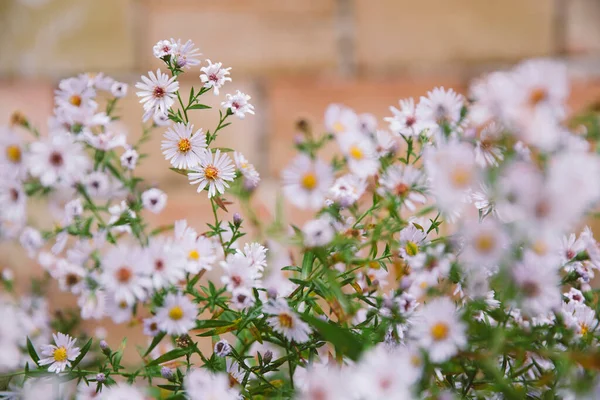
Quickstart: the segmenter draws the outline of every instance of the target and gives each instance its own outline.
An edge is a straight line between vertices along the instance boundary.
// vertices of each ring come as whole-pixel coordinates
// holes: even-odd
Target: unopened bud
[[[99,344],[100,348],[104,354],[110,354],[111,350],[108,344],[105,340],[101,340]]]
[[[217,356],[221,357],[225,357],[231,353],[231,347],[227,341],[227,340],[223,339],[216,343],[214,347],[214,352]]]
[[[16,111],[11,115],[10,120],[11,125],[16,126],[26,126],[28,123],[26,116],[22,113],[18,111]]]
[[[174,375],[172,369],[166,366],[163,366],[161,369],[161,376],[166,379],[172,379]]]
[[[243,220],[243,219],[239,213],[237,212],[235,212],[233,216],[233,222],[236,227],[238,227],[242,224]]]
[[[267,297],[270,299],[275,300],[277,297],[277,290],[273,288],[269,288],[267,291]]]
[[[272,351],[268,350],[264,353],[263,358],[263,364],[269,364],[272,360],[273,355]]]
[[[106,377],[104,373],[98,373],[96,376],[96,381],[102,383],[106,381]]]

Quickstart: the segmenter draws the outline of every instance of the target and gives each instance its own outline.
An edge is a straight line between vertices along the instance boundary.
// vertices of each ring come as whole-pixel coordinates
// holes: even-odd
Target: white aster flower
[[[27,163],[26,162],[26,150],[18,134],[9,129],[0,129],[0,166],[2,169],[2,174],[11,177],[18,178],[22,178],[25,176]]]
[[[399,246],[400,244],[400,255],[406,260],[412,268],[417,269],[422,268],[426,259],[426,254],[422,251],[427,241],[427,234],[421,229],[417,227],[412,223],[410,223],[400,231]]]
[[[415,104],[413,98],[409,98],[399,101],[400,109],[390,106],[390,110],[394,116],[384,118],[385,121],[389,122],[389,127],[392,132],[398,135],[402,135],[406,137],[417,136],[424,132],[427,135],[427,130],[436,126],[429,120],[423,120],[417,116]]]
[[[178,243],[163,237],[153,237],[150,241],[148,247],[144,248],[147,263],[151,271],[150,278],[155,289],[160,289],[177,283],[185,279],[185,255],[182,248]]]
[[[348,167],[351,172],[361,178],[366,178],[377,173],[379,166],[378,158],[374,144],[370,139],[362,135],[353,133],[349,133],[347,134],[337,136],[340,147],[346,158]]]
[[[257,287],[263,274],[259,269],[251,267],[251,260],[242,253],[239,252],[227,257],[226,261],[222,261],[221,265],[224,271],[221,280],[224,285],[226,285],[226,289],[231,292],[235,289],[242,287],[250,288]]]
[[[231,68],[222,68],[222,63],[218,62],[213,64],[211,60],[207,59],[208,66],[201,67],[201,73],[200,78],[203,83],[205,88],[212,88],[215,95],[219,95],[219,89],[228,81],[233,80],[228,76]]]
[[[335,236],[335,231],[329,220],[325,218],[319,218],[308,221],[302,228],[303,238],[304,245],[308,248],[325,246],[333,240]]]
[[[250,263],[250,267],[259,271],[264,271],[267,265],[266,256],[268,249],[260,244],[261,243],[253,242],[251,243],[247,243],[244,245],[242,253]]]
[[[263,313],[273,315],[267,319],[267,323],[272,327],[274,331],[283,335],[287,340],[302,343],[308,341],[311,330],[308,324],[301,320],[296,313],[292,310],[284,299],[280,298],[275,301],[267,304],[263,306]]]
[[[75,347],[76,339],[72,338],[68,335],[59,332],[59,333],[53,335],[55,345],[50,344],[43,346],[41,353],[44,357],[39,360],[39,365],[50,365],[47,370],[50,372],[54,372],[59,373],[65,370],[66,368],[71,366],[71,362],[75,360],[80,355],[80,349]]]
[[[41,233],[37,230],[31,227],[26,227],[22,232],[19,238],[21,246],[25,249],[31,259],[36,256],[38,250],[44,245],[44,241]]]
[[[67,135],[55,134],[35,142],[30,145],[30,156],[28,159],[29,171],[32,176],[40,179],[40,183],[45,186],[52,186],[59,184],[65,186],[70,185],[80,180],[90,165],[90,161],[85,152],[82,144],[74,141],[73,137]]]
[[[17,222],[25,220],[27,207],[27,196],[23,187],[23,184],[18,180],[10,178],[6,178],[0,177],[0,220]]]
[[[127,169],[130,170],[134,170],[137,164],[138,158],[139,160],[139,155],[137,151],[133,148],[129,148],[121,155],[120,159],[122,167]]]
[[[467,345],[465,324],[461,320],[458,311],[454,303],[449,298],[441,297],[429,301],[418,313],[415,317],[414,326],[412,333],[420,346],[426,350],[432,362],[439,363],[446,361]]]
[[[502,132],[502,127],[494,122],[492,122],[485,127],[480,133],[479,137],[475,143],[475,148],[474,152],[475,156],[475,160],[478,165],[483,168],[487,166],[497,167],[504,158],[503,152],[503,148],[495,144],[495,142],[499,137]]]
[[[190,273],[196,274],[203,270],[211,270],[214,263],[216,262],[217,258],[212,240],[202,235],[198,235],[196,231],[187,225],[186,220],[180,220],[175,222],[175,237],[181,248],[186,259],[185,266],[185,270]]]
[[[86,289],[82,292],[77,301],[78,306],[80,307],[82,319],[86,320],[89,319],[94,319],[98,320],[107,315],[106,310],[106,296],[105,291],[101,289],[91,290]]]
[[[464,100],[462,95],[457,94],[453,89],[446,90],[442,87],[438,87],[427,93],[427,97],[421,97],[420,101],[417,107],[416,112],[417,118],[427,124],[437,124],[437,133],[440,132],[440,125],[446,124],[452,127],[456,126],[460,120]]]
[[[171,293],[166,296],[162,307],[157,309],[156,317],[160,330],[170,335],[182,335],[187,333],[190,329],[194,328],[197,314],[197,310],[196,306],[191,300],[181,293],[175,294]]]
[[[226,94],[226,100],[220,104],[224,109],[231,110],[231,112],[239,118],[244,119],[246,114],[255,114],[254,110],[254,106],[248,102],[252,98],[250,96],[238,90],[237,90],[235,94]]]
[[[171,52],[172,57],[171,60],[177,68],[186,68],[188,69],[192,67],[200,64],[199,56],[201,55],[198,48],[194,48],[195,44],[190,40],[188,40],[183,44],[179,38],[175,43],[175,39],[170,39],[174,46]]]
[[[485,218],[483,221],[471,220],[463,227],[462,232],[465,243],[460,258],[467,263],[470,267],[477,268],[483,267],[488,268],[494,268],[499,264],[505,254],[510,242],[509,236],[504,230],[502,225],[492,218]]]
[[[152,188],[143,192],[141,196],[142,203],[144,208],[155,214],[159,213],[163,210],[166,205],[167,201],[167,194],[161,190],[157,188]]]
[[[225,192],[225,188],[229,188],[228,181],[233,181],[235,177],[235,170],[230,157],[226,154],[222,154],[218,148],[213,155],[208,149],[202,153],[199,161],[199,165],[191,168],[192,172],[187,175],[191,184],[199,184],[197,191],[199,193],[208,186],[208,197],[210,198],[216,195],[217,193],[222,194]]]
[[[424,204],[428,200],[422,192],[425,188],[424,180],[422,171],[410,165],[396,164],[387,168],[379,180],[381,187],[388,193],[399,198],[402,204],[406,206],[411,211],[415,211],[417,204]]]
[[[164,139],[161,144],[161,149],[166,159],[170,161],[173,167],[180,169],[188,169],[198,165],[203,154],[207,147],[206,136],[201,128],[193,133],[194,126],[191,124],[177,123],[165,132]]]
[[[360,128],[359,118],[353,110],[345,106],[337,104],[330,104],[325,111],[325,121],[324,121],[326,130],[337,135],[344,134],[349,132],[353,133],[357,133],[361,131]]]
[[[164,74],[157,68],[156,75],[151,71],[148,72],[149,77],[141,76],[142,82],[136,83],[136,88],[141,89],[136,94],[140,98],[140,103],[142,103],[146,112],[144,120],[146,121],[149,117],[159,112],[166,115],[175,100],[175,94],[179,88],[179,84],[176,80],[176,76],[169,78],[168,74]]]
[[[153,49],[153,53],[156,58],[162,58],[166,56],[169,56],[173,54],[174,44],[174,43],[168,40],[160,40],[154,45]]]
[[[118,303],[124,302],[127,306],[132,306],[136,300],[144,300],[147,296],[146,288],[151,287],[151,281],[146,270],[147,266],[143,263],[139,248],[121,245],[110,248],[104,257],[102,274],[100,279],[104,286],[113,292],[115,301]]]
[[[319,159],[313,160],[305,154],[299,154],[282,173],[284,194],[290,202],[299,208],[306,209],[317,209],[323,206],[326,194],[330,188],[333,182],[333,171],[329,165]]]
[[[522,310],[524,314],[534,317],[547,313],[559,307],[561,303],[560,280],[557,268],[553,265],[548,265],[543,258],[530,251],[526,251],[522,261],[518,262],[512,269],[512,273],[515,283],[520,290],[522,297]]]
[[[366,180],[360,178],[353,174],[347,174],[337,179],[329,192],[332,199],[342,207],[348,207],[357,202],[364,193],[367,187]]]
[[[192,370],[187,373],[184,379],[184,386],[186,394],[190,400],[210,400],[214,399],[225,400],[238,400],[240,395],[236,390],[230,387],[230,380],[226,374],[214,374],[202,368]]]
[[[62,80],[59,84],[59,89],[55,91],[55,99],[58,106],[62,108],[73,108],[95,106],[95,102],[93,100],[96,95],[94,88],[88,84],[88,80],[86,78],[78,77],[73,77]]]
[[[231,304],[235,309],[242,310],[254,305],[255,302],[252,289],[244,287],[239,287],[234,289],[231,293]]]
[[[245,180],[245,186],[253,188],[257,187],[260,180],[260,176],[255,167],[244,157],[242,153],[238,152],[234,152],[234,161],[237,168],[241,173]]]

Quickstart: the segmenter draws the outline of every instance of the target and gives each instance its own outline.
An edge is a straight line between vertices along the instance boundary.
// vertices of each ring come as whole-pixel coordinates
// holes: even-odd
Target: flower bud
[[[172,369],[166,366],[163,366],[161,369],[161,376],[166,379],[172,379],[174,375]]]
[[[236,227],[238,227],[242,224],[243,220],[243,219],[239,213],[237,212],[235,212],[233,216],[233,222]]]
[[[267,291],[267,297],[270,299],[275,300],[277,297],[277,290],[273,288],[269,288]]]
[[[225,357],[231,353],[231,347],[227,341],[227,340],[224,339],[217,342],[214,347],[214,352],[217,356],[221,357]]]
[[[98,373],[96,376],[96,381],[102,383],[106,381],[106,377],[104,373]]]
[[[264,365],[269,364],[272,360],[273,355],[272,351],[268,350],[264,353],[263,357],[263,363]]]
[[[100,348],[104,354],[109,355],[111,351],[111,350],[108,344],[105,340],[101,340],[99,344]]]

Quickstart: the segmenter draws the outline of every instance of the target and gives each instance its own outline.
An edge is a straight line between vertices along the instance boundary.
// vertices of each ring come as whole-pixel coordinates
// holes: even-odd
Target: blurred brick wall
[[[51,111],[53,91],[59,79],[82,72],[103,71],[130,84],[130,95],[121,105],[123,127],[134,137],[140,134],[139,125],[142,113],[132,87],[142,74],[161,65],[152,55],[152,46],[157,40],[171,37],[194,40],[206,57],[232,67],[233,82],[227,85],[225,92],[240,89],[252,95],[257,115],[233,123],[219,138],[219,145],[239,149],[257,166],[264,179],[255,200],[258,213],[266,218],[274,208],[279,172],[293,154],[291,143],[295,134],[294,123],[300,117],[310,118],[319,127],[326,104],[340,101],[362,112],[371,112],[380,117],[389,114],[388,106],[407,96],[420,96],[436,85],[445,85],[464,91],[469,80],[482,72],[504,67],[524,58],[540,56],[560,57],[568,63],[573,79],[572,110],[580,109],[600,96],[600,0],[191,0],[1,0],[0,8],[0,124],[6,123],[10,114],[17,109],[26,113],[39,125],[43,125]],[[140,167],[142,174],[169,192],[168,210],[153,219],[157,223],[185,217],[198,224],[208,221],[210,209],[204,196],[198,196],[184,178],[169,171],[159,149],[160,136],[159,131],[145,147],[153,159]],[[31,273],[22,263],[17,249],[5,245],[0,251],[0,262],[17,268],[17,277]],[[214,111],[194,112],[193,122],[209,129],[217,125]],[[184,74],[183,88],[199,83],[197,69]],[[217,105],[221,99],[208,94],[204,98],[212,105]],[[291,220],[301,220],[304,214],[293,212]],[[68,296],[56,304],[66,304],[73,299]]]

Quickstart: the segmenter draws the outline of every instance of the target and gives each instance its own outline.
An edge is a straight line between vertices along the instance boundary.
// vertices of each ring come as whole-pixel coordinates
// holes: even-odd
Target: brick
[[[108,72],[127,70],[134,66],[134,19],[133,0],[108,0],[100,1],[55,0],[36,7],[29,7],[19,2],[2,2],[4,23],[0,23],[0,47],[5,55],[0,60],[0,73],[22,75],[43,75],[56,76],[83,72],[89,70],[101,70]]]
[[[274,79],[269,82],[266,93],[269,106],[268,113],[269,151],[268,172],[271,177],[278,178],[282,170],[294,156],[296,152],[292,145],[296,134],[295,124],[299,119],[304,118],[311,122],[316,133],[323,133],[323,117],[326,107],[332,103],[340,103],[353,108],[359,113],[371,113],[378,117],[381,128],[388,126],[381,118],[391,115],[389,105],[398,105],[398,100],[408,97],[418,98],[436,86],[443,86],[464,92],[464,84],[456,77],[439,77],[374,80],[330,80],[310,78],[286,79]],[[321,152],[325,156],[336,148],[334,146]]]
[[[565,2],[565,22],[564,29],[566,44],[566,50],[572,54],[598,54],[600,51],[600,25],[597,23],[600,18],[600,3],[593,0],[570,0]]]
[[[355,25],[356,51],[359,69],[370,71],[392,71],[402,67],[427,65],[433,63],[502,61],[550,54],[553,49],[552,25],[553,17],[553,2],[545,0],[509,0],[498,2],[474,0],[459,0],[451,2],[444,0],[380,0],[376,2],[365,0],[355,0]]]
[[[152,54],[152,47],[158,40],[172,38],[190,39],[196,43],[205,57],[232,67],[233,76],[252,74],[269,75],[275,71],[297,72],[302,71],[330,70],[336,66],[336,42],[334,16],[335,0],[306,1],[300,2],[289,0],[232,0],[228,1],[208,0],[200,2],[189,0],[162,1],[151,0],[145,2],[142,26],[142,54],[144,65],[158,65]]]

